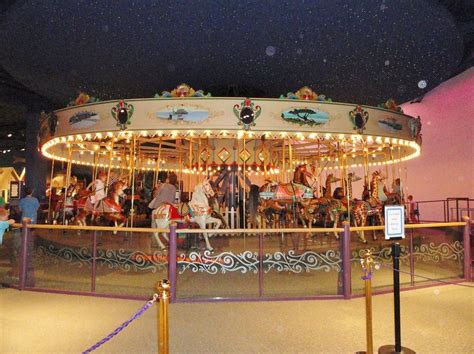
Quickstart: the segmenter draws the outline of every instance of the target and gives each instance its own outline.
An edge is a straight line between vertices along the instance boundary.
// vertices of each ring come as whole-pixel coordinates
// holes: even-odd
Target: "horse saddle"
[[[377,208],[380,204],[380,203],[376,198],[372,197],[371,196],[368,200],[369,206],[372,208]]]

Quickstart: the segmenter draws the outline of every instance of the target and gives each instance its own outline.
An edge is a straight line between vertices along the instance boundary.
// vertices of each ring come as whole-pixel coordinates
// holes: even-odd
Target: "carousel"
[[[182,84],[170,92],[165,91],[150,99],[124,99],[102,102],[83,94],[70,106],[42,116],[40,135],[40,147],[44,157],[67,164],[65,185],[69,186],[55,207],[55,222],[85,225],[107,224],[132,227],[146,223],[151,227],[165,228],[173,221],[196,225],[202,228],[273,228],[322,226],[335,228],[344,217],[354,226],[365,226],[368,222],[383,223],[383,205],[404,203],[403,184],[406,180],[405,161],[417,157],[421,150],[421,120],[404,114],[390,99],[382,108],[334,102],[306,87],[278,98],[237,98],[215,97]],[[145,191],[160,187],[160,181],[171,175],[176,175],[176,197],[172,203],[152,205],[153,196]],[[71,174],[74,165],[89,166],[93,182],[102,178],[103,198],[93,200],[98,191],[77,182]],[[212,251],[212,246],[205,236],[206,248]],[[163,239],[155,235],[158,244],[163,247]],[[359,234],[360,242],[367,242],[364,235]]]

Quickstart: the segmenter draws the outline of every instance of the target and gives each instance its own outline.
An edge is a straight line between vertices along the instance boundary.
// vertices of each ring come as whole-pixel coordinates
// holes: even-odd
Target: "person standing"
[[[407,199],[408,203],[408,211],[409,219],[410,223],[419,223],[419,212],[417,208],[417,204],[414,200],[414,199],[412,195],[409,195]]]
[[[158,190],[154,199],[150,202],[149,207],[151,209],[155,209],[160,206],[164,204],[168,204],[172,205],[175,203],[177,187],[177,174],[171,173],[168,177],[165,183],[162,184]]]
[[[30,187],[25,187],[24,191],[26,196],[20,200],[19,207],[21,214],[21,218],[22,222],[25,222],[35,224],[37,223],[37,214],[40,204],[37,198],[32,196],[33,191]]]

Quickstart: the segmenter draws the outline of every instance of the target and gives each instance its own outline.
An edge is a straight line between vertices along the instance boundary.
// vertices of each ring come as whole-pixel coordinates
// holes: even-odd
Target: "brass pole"
[[[131,167],[131,174],[132,172],[131,179],[131,188],[132,192],[131,207],[130,211],[131,221],[130,225],[133,229],[134,213],[135,185],[135,169],[136,141],[137,143],[135,136],[133,136],[132,145]]]
[[[190,137],[189,142],[189,153],[188,160],[189,168],[188,181],[188,185],[189,201],[191,196],[190,194],[192,189],[191,186],[191,179],[192,167],[193,151],[192,140]]]
[[[112,140],[110,147],[112,147],[111,148],[110,152],[108,168],[107,175],[107,179],[105,187],[105,194],[108,195],[108,186],[110,181],[110,177],[112,162],[114,148],[114,144]]]
[[[158,331],[158,354],[169,354],[169,330],[168,325],[168,309],[170,294],[170,282],[166,279],[164,279],[157,284],[158,293],[160,300],[157,309],[157,317],[159,326]]]
[[[161,157],[162,141],[160,136],[160,141],[159,145],[157,161],[156,166],[156,171],[155,175],[153,188],[157,185],[158,181],[159,173],[160,169]]]
[[[372,251],[369,249],[364,251],[361,260],[361,264],[365,275],[361,278],[365,281],[365,293],[366,315],[366,341],[367,347],[366,354],[373,354],[373,343],[372,320],[372,302],[371,281],[373,268],[374,264],[374,260],[372,255]]]
[[[69,185],[70,181],[71,165],[72,161],[72,148],[70,145],[68,148],[68,160],[66,174],[66,178],[65,185],[66,183],[64,196],[63,211],[63,225],[65,224],[65,220],[66,206],[68,190]]]
[[[288,156],[289,160],[288,164],[290,168],[289,169],[287,181],[291,181],[294,179],[292,178],[291,177],[291,170],[292,170],[294,165],[293,164],[293,151],[291,147],[291,144],[290,137],[288,137]]]
[[[54,164],[55,160],[53,157],[52,162],[50,180],[50,192],[49,196],[48,217],[48,222],[51,222],[52,224],[52,220],[50,220],[51,216],[51,207],[52,189],[52,183],[54,171]]]
[[[285,183],[286,165],[286,152],[285,145],[285,141],[283,138],[282,143],[282,168],[281,179],[281,183]]]

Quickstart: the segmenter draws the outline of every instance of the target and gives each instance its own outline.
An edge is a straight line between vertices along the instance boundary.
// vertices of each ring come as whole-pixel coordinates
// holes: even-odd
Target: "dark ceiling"
[[[474,0],[369,0],[216,1],[128,1],[4,0],[0,6],[0,126],[22,123],[17,117],[26,109],[53,109],[63,107],[82,90],[102,99],[118,98],[151,97],[157,92],[171,89],[184,82],[218,96],[254,96],[276,97],[306,84],[336,101],[378,104],[392,96],[399,103],[422,95],[442,82],[472,66],[474,41]]]

